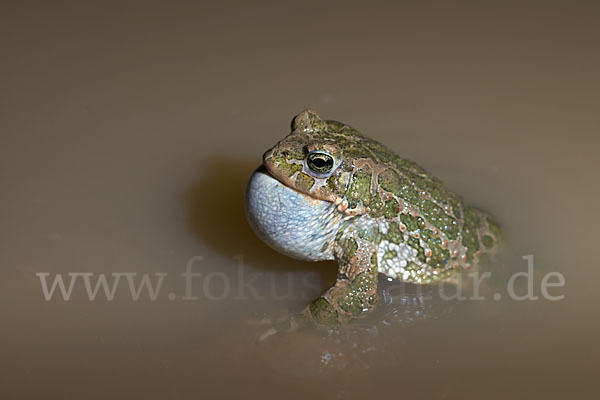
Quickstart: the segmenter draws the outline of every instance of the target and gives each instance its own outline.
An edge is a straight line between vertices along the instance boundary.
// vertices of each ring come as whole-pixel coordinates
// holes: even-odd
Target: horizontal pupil
[[[309,157],[310,165],[311,163],[311,168],[317,171],[322,172],[326,172],[332,168],[333,164],[333,160],[329,157],[321,155],[313,155]]]

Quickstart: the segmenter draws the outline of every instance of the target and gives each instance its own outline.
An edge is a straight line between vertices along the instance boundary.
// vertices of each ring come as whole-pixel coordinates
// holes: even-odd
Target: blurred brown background
[[[33,2],[5,1],[0,4],[0,383],[1,399],[366,398],[579,398],[594,392],[598,369],[598,177],[598,144],[600,7],[593,2],[544,1],[262,2]],[[378,325],[344,336],[303,335],[280,338],[260,347],[253,342],[260,330],[245,321],[276,316],[304,305],[334,277],[335,264],[305,264],[276,254],[257,239],[246,225],[241,204],[244,185],[265,150],[288,133],[291,117],[309,106],[326,118],[344,121],[427,168],[462,196],[498,216],[508,241],[504,273],[527,270],[523,256],[534,254],[536,295],[544,274],[558,270],[567,283],[551,292],[566,295],[562,301],[481,301],[458,305],[420,305],[388,329]],[[111,302],[101,293],[91,302],[80,277],[68,302],[56,294],[46,302],[38,273],[61,274],[75,273],[128,274],[166,274],[157,300],[130,298],[125,275]],[[195,264],[194,300],[184,301],[186,263],[196,255],[204,258]],[[260,274],[253,292],[237,293],[241,272]],[[276,297],[271,290],[288,286],[308,296]],[[227,283],[233,285],[231,294],[215,300]],[[395,315],[405,309],[392,303]]]

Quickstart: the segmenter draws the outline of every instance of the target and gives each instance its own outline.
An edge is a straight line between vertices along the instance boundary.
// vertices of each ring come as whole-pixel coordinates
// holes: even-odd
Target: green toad
[[[450,192],[442,183],[418,165],[395,154],[381,144],[362,135],[358,131],[343,123],[321,119],[315,112],[307,110],[295,117],[292,123],[292,132],[263,155],[263,168],[255,172],[249,182],[246,193],[246,210],[249,222],[260,237],[275,249],[296,258],[315,261],[336,259],[339,265],[337,282],[319,298],[306,307],[299,317],[292,318],[287,327],[308,323],[329,325],[347,321],[364,313],[375,305],[378,273],[406,282],[428,284],[447,279],[457,272],[477,264],[482,254],[494,250],[500,238],[498,226],[487,214],[464,203],[462,198]]]

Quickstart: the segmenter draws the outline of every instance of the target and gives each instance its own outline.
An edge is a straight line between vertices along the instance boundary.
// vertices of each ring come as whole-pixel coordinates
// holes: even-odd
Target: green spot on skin
[[[378,194],[375,194],[370,197],[366,204],[369,208],[371,217],[376,218],[383,216],[384,216],[386,211],[385,206]]]
[[[335,309],[327,300],[323,298],[319,298],[313,302],[310,306],[310,310],[311,314],[317,323],[324,325],[334,325],[338,323],[338,313]]]
[[[344,231],[345,233],[345,228],[343,227],[340,229],[339,229],[337,233],[335,238],[336,242],[340,242],[342,237],[343,237]]]
[[[278,169],[284,173],[287,177],[291,177],[295,173],[302,170],[302,166],[298,164],[294,163],[288,163],[286,159],[282,158],[275,161],[279,161],[279,164]]]
[[[330,178],[327,179],[327,187],[330,191],[332,193],[338,196],[344,196],[346,189],[346,185],[342,181],[342,176],[343,168],[339,168]]]
[[[418,194],[413,185],[409,180],[404,177],[399,175],[394,169],[387,169],[378,175],[378,182],[382,189],[395,194],[413,204],[417,204],[419,199]]]
[[[383,260],[384,261],[390,260],[396,258],[398,255],[396,250],[390,250],[392,251],[387,251],[384,253]]]
[[[350,289],[355,292],[368,292],[376,287],[376,279],[377,269],[371,269],[371,270],[360,273],[362,274],[357,275],[355,279],[350,283]]]
[[[441,208],[431,201],[425,200],[421,202],[422,206],[422,210],[424,215],[427,219],[431,223],[447,235],[449,239],[456,239],[458,235],[458,228],[456,220],[449,215],[444,212]]]
[[[377,226],[372,226],[366,230],[360,231],[358,235],[359,235],[359,237],[372,243],[378,243],[382,240],[382,236]]]
[[[464,222],[462,243],[467,249],[466,251],[467,261],[471,262],[475,253],[479,250],[479,246],[478,231],[480,224],[480,220],[478,214],[472,209],[468,207],[464,209]]]
[[[350,238],[349,239],[345,239],[341,241],[340,246],[342,247],[343,251],[342,259],[339,261],[342,263],[347,263],[349,259],[355,255],[358,249],[358,245],[354,238]]]
[[[494,241],[492,237],[488,235],[484,235],[482,238],[482,242],[485,247],[489,249],[493,247],[494,243]]]
[[[295,182],[297,188],[302,191],[307,192],[311,189],[314,184],[314,179],[303,172],[302,172],[297,176],[296,180],[296,184]]]
[[[391,199],[385,203],[384,216],[385,214],[386,219],[392,219],[398,215],[399,211],[399,204],[397,200],[395,199]]]
[[[419,190],[427,192],[434,200],[439,205],[450,205],[453,213],[456,218],[460,217],[461,203],[459,198],[447,190],[441,181],[434,177],[429,176],[425,177],[419,174],[407,172],[407,176],[415,183]]]
[[[354,208],[362,201],[364,202],[365,200],[370,199],[371,175],[370,173],[367,173],[362,170],[357,170],[353,176],[350,184],[346,193],[346,198],[348,202],[350,208]]]
[[[384,238],[390,242],[398,244],[402,242],[403,242],[403,233],[400,231],[398,223],[395,221],[389,222],[388,231],[387,233]]]
[[[363,310],[363,302],[360,296],[356,295],[352,292],[351,292],[345,294],[343,298],[336,299],[341,309],[349,313],[355,317],[361,314]]]
[[[401,214],[400,219],[404,224],[409,232],[419,231],[417,230],[424,228],[425,224],[424,220],[420,217],[414,217],[408,214]]]
[[[491,218],[487,217],[486,220],[488,224],[488,227],[490,231],[495,237],[497,241],[500,240],[501,235],[499,226],[494,222]]]
[[[416,250],[417,250],[417,258],[422,262],[426,261],[425,260],[424,250],[420,243],[419,239],[412,237],[414,236],[409,236],[407,243],[410,247]]]
[[[340,131],[344,128],[344,124],[340,122],[332,120],[327,120],[326,123],[326,130],[327,132],[334,133]]]
[[[373,252],[372,256],[371,254],[370,262],[372,266],[372,267],[377,268],[378,264],[377,263],[377,253],[375,252]]]
[[[427,245],[431,251],[430,261],[428,263],[431,267],[436,268],[443,268],[449,259],[449,252],[447,249],[443,249],[442,244],[442,240],[438,237],[436,237],[434,232],[430,230],[424,230],[421,234],[421,238]]]

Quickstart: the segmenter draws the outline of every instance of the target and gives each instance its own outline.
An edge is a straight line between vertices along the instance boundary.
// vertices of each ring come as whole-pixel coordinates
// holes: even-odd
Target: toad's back
[[[423,168],[386,150],[381,144],[365,138],[364,143],[373,154],[369,163],[363,158],[357,158],[346,194],[349,208],[366,207],[369,211],[357,219],[359,235],[376,243],[380,272],[395,278],[417,283],[427,283],[446,278],[458,269],[467,269],[478,263],[483,253],[494,251],[499,238],[499,229],[493,220],[485,213],[468,205],[458,196],[448,190],[441,181],[427,173]]]

